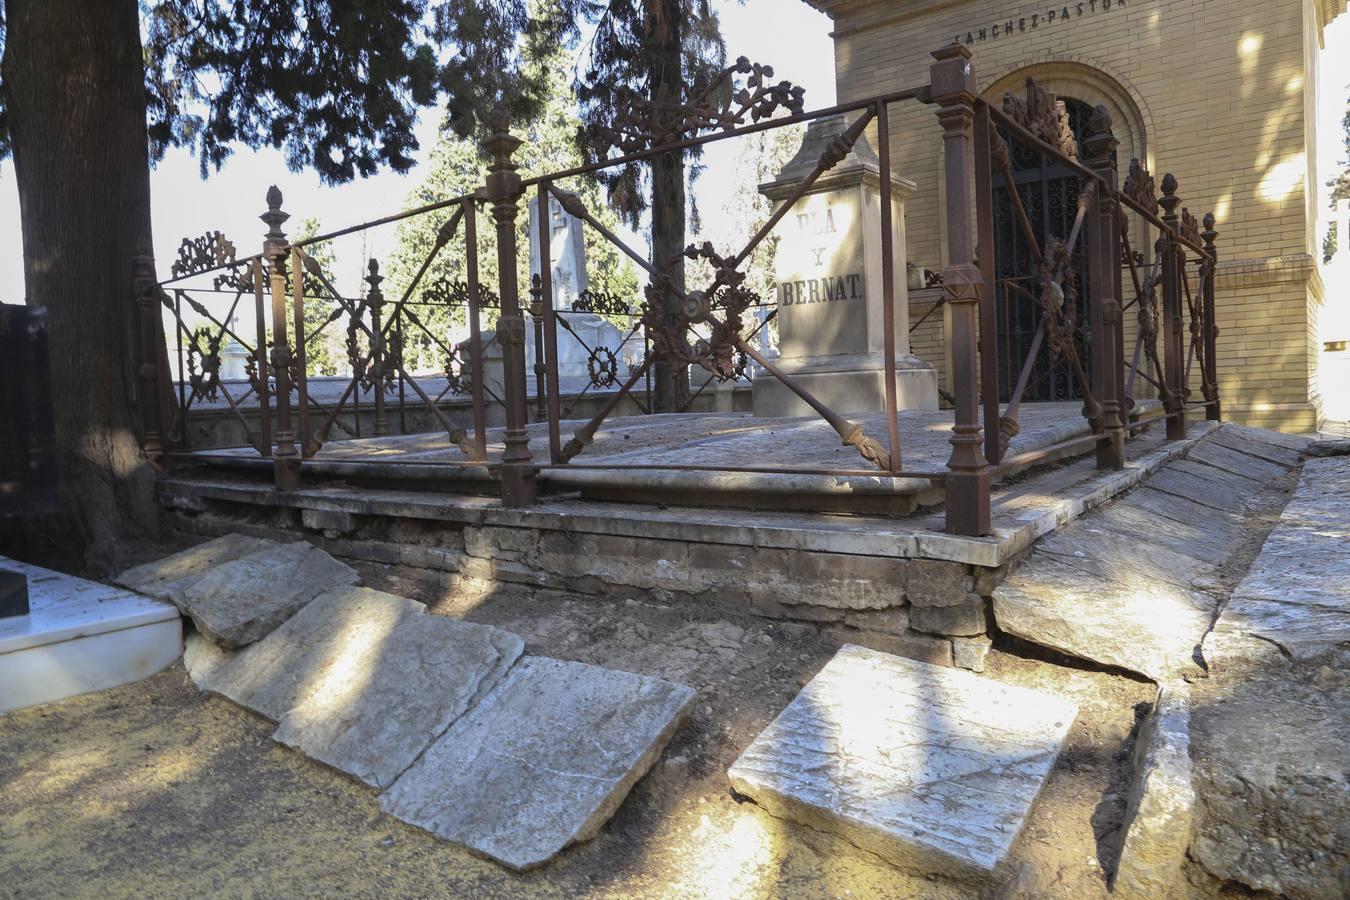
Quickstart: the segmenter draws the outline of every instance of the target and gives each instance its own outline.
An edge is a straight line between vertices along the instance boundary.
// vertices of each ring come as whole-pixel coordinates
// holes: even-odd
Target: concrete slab
[[[239,534],[227,534],[162,559],[126,570],[114,579],[116,583],[141,593],[182,606],[185,591],[217,566],[276,546],[276,541]]]
[[[313,684],[313,689],[282,717],[273,738],[377,788],[388,788],[439,735],[498,683],[524,651],[524,639],[503,629],[422,613],[401,616],[385,637],[368,630],[359,644],[355,635],[340,648],[340,655]]]
[[[755,740],[728,771],[732,786],[771,812],[839,835],[900,865],[978,880],[994,878],[1020,831],[1078,712],[1066,698],[984,679],[969,672],[926,664],[847,644]]]
[[[27,575],[30,614],[0,619],[0,713],[130,683],[146,677],[171,664],[182,652],[182,626],[178,610],[171,604],[128,591],[0,556],[0,567]]]
[[[273,721],[278,721],[325,683],[335,668],[339,673],[363,652],[383,641],[405,617],[424,614],[422,605],[412,600],[361,587],[344,587],[320,596],[261,641],[239,652],[223,651],[198,635],[190,636],[184,658],[188,671],[199,689],[220,694]]]
[[[318,595],[344,585],[355,585],[360,579],[355,571],[307,542],[298,542],[272,547],[217,566],[184,591],[182,606],[203,636],[226,649],[237,649],[264,638]]]
[[[663,680],[566,661],[527,656],[479,704],[455,722],[379,800],[383,812],[519,870],[544,863],[568,845],[592,837],[615,812],[633,785],[650,767],[684,719],[696,696],[690,688]]]

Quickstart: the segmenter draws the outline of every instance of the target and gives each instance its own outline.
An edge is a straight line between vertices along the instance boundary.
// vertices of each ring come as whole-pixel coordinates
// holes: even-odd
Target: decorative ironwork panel
[[[1024,364],[1036,341],[1044,313],[1043,286],[1035,251],[1029,243],[1003,178],[995,178],[993,196],[998,341],[1000,365],[998,379],[1000,401],[1010,400]],[[1079,176],[1031,146],[1004,133],[1010,157],[1014,185],[1042,251],[1048,255],[1054,242],[1068,239],[1078,208]],[[1023,397],[1024,403],[1081,399],[1072,368],[1053,342],[1042,337]],[[1089,342],[1087,265],[1080,244],[1065,269],[1063,295],[1076,308],[1065,311],[1067,319],[1074,322],[1083,348]],[[1062,108],[1063,120],[1080,139],[1087,134],[1093,108],[1074,97],[1054,101]],[[1048,129],[1051,116],[1045,113],[1043,126]],[[1080,353],[1086,368],[1088,354]]]

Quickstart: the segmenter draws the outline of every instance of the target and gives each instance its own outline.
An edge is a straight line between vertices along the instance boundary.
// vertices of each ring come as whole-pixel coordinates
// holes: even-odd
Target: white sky
[[[339,187],[323,187],[314,172],[290,173],[279,151],[256,151],[240,148],[220,171],[201,181],[197,160],[184,150],[172,150],[152,173],[152,205],[156,255],[161,275],[166,275],[181,238],[219,229],[235,243],[241,256],[257,250],[264,228],[257,218],[264,208],[263,196],[273,182],[282,189],[293,229],[302,218],[317,217],[327,231],[403,209],[405,197],[423,176],[419,165],[403,176],[388,172]],[[805,86],[808,110],[835,103],[833,56],[829,18],[794,0],[716,0],[730,57],[741,55],[775,66],[776,76]],[[1337,51],[1350,46],[1350,16],[1343,16],[1326,30],[1327,51],[1322,54],[1318,157],[1323,170],[1318,187],[1325,211],[1325,183],[1344,155],[1340,122],[1350,90],[1350,54]],[[0,301],[22,302],[23,286],[19,210],[11,162],[0,163]],[[721,198],[727,196],[736,141],[710,145],[703,159],[707,169],[696,186],[700,205],[707,216],[720,207]],[[431,109],[420,118],[417,131],[421,148],[414,156],[425,161],[435,143],[439,112]],[[395,234],[388,226],[373,232],[372,245],[355,255],[354,266],[367,254],[384,255]]]

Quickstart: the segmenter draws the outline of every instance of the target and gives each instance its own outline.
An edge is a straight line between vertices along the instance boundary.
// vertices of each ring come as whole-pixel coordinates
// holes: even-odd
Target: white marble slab
[[[126,590],[0,557],[0,567],[21,572],[29,578],[30,615],[0,619],[0,713],[133,682],[148,676],[172,663],[182,651],[182,626],[178,611],[171,603],[155,600]]]
[[[902,866],[978,880],[996,877],[1052,768],[1078,709],[1066,698],[846,644],[742,754],[728,772],[733,787],[773,814],[837,834]]]
[[[0,567],[27,574],[31,610],[30,615],[0,619],[0,655],[32,647],[139,626],[178,619],[180,614],[173,604],[146,597],[128,590],[75,577],[0,556]]]

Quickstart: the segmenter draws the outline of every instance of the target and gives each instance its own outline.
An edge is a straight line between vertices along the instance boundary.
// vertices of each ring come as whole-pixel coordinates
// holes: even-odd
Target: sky
[[[423,165],[435,145],[440,117],[438,109],[427,109],[420,116],[416,131],[420,148],[414,155],[419,163],[404,176],[388,171],[338,187],[323,186],[314,171],[290,172],[280,151],[238,148],[222,169],[201,180],[199,161],[184,149],[172,149],[151,173],[152,222],[157,269],[165,279],[183,238],[218,230],[234,243],[240,257],[259,251],[265,227],[256,217],[266,209],[264,198],[269,184],[281,188],[292,234],[303,218],[319,218],[324,232],[391,214],[406,208],[405,199],[425,175]],[[829,18],[801,3],[782,0],[716,0],[730,60],[739,55],[774,66],[776,78],[786,78],[805,87],[807,109],[832,106],[836,100]],[[11,162],[0,163],[0,276],[0,302],[23,302],[23,285],[19,206]],[[733,166],[734,140],[712,145],[703,157],[708,169],[695,187],[702,209],[718,208]],[[357,249],[354,272],[367,255],[383,256],[392,245],[396,229],[390,226],[370,231],[370,244],[358,246],[359,237],[344,243],[341,254]]]

